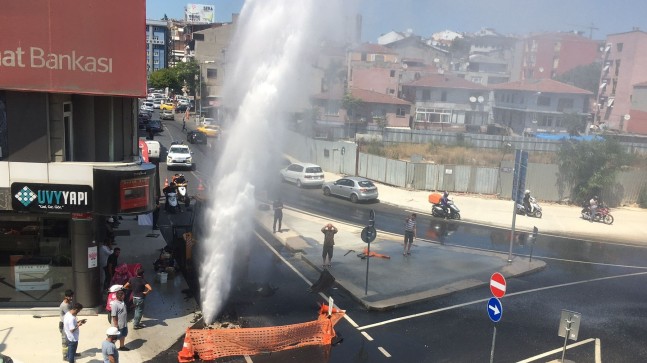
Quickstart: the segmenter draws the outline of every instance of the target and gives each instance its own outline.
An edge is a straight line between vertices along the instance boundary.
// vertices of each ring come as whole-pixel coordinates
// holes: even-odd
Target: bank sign
[[[41,92],[64,92],[86,94],[128,96],[142,97],[146,95],[145,0],[7,0],[1,2],[0,13],[0,89],[21,90],[31,90]]]
[[[13,210],[18,211],[37,213],[50,213],[54,212],[65,213],[92,212],[92,187],[84,185],[44,184],[22,183],[12,183],[11,187],[12,203]]]

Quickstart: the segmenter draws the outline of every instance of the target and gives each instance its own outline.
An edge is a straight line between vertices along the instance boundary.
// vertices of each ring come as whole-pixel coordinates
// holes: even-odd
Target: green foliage
[[[571,188],[571,198],[574,202],[579,203],[589,199],[593,195],[600,195],[602,190],[613,185],[617,173],[621,167],[628,164],[631,160],[631,156],[623,150],[621,146],[616,140],[608,138],[602,141],[586,141],[564,140],[558,153],[559,177],[559,182],[563,185],[568,184]]]
[[[583,66],[579,66],[566,72],[554,78],[556,81],[573,85],[576,87],[591,91],[597,98],[599,82],[602,66],[600,62],[596,62]]]
[[[199,68],[199,64],[193,60],[186,62],[178,62],[174,68],[172,68],[176,73],[178,80],[180,84],[180,89],[185,83],[190,91],[188,92],[195,94],[195,90],[197,89],[198,80],[197,80],[200,69]]]
[[[165,68],[152,72],[149,77],[149,86],[153,88],[163,89],[169,86],[169,89],[176,90],[180,88],[180,84],[177,77],[176,73],[173,69]]]
[[[647,208],[647,187],[643,186],[643,188],[642,188],[638,198],[638,203],[641,208]]]
[[[349,117],[349,121],[353,123],[357,121],[360,111],[364,104],[364,102],[360,99],[353,97],[350,93],[346,93],[343,98],[342,102],[342,106],[347,112]]]

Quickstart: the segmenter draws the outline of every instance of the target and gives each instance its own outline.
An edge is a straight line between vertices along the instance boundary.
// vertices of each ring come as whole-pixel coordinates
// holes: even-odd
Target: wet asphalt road
[[[534,245],[522,234],[513,243],[513,253],[527,257],[533,249],[533,257],[546,261],[547,267],[543,271],[508,280],[508,295],[501,300],[504,308],[503,320],[497,324],[495,362],[514,362],[555,349],[561,349],[564,340],[557,335],[561,309],[581,312],[582,318],[578,341],[600,338],[603,362],[647,362],[647,349],[644,342],[647,337],[647,252],[646,248],[558,238],[540,235]],[[343,319],[335,329],[343,338],[343,342],[329,349],[309,348],[251,357],[254,362],[459,362],[489,360],[494,325],[487,317],[485,300],[491,296],[488,288],[479,288],[385,312],[366,312],[341,290],[333,289],[329,291],[336,301],[360,327],[356,328]],[[283,325],[315,319],[320,296],[306,292],[308,284],[295,274],[285,262],[277,257],[270,247],[312,281],[318,279],[318,273],[273,241],[270,236],[253,237],[252,243],[258,244],[247,265],[241,263],[241,287],[267,283],[279,289],[271,296],[259,296],[243,291],[233,298],[228,310],[229,316],[248,326]],[[392,206],[376,203],[354,205],[345,200],[324,197],[319,189],[299,189],[292,185],[277,183],[268,186],[270,197],[280,195],[287,207],[360,225],[367,224],[369,209],[375,209],[377,230],[400,234],[407,211]],[[419,213],[418,234],[431,243],[440,243],[507,252],[510,238],[509,231],[459,222],[445,222]],[[197,191],[198,178],[209,174],[202,171],[213,167],[211,161],[215,147],[192,146],[197,172],[185,173],[189,179],[191,193]],[[594,362],[594,342],[589,342],[567,351],[566,358],[578,362]],[[176,361],[181,341],[169,351],[162,354],[157,361]],[[167,122],[167,134],[179,131],[182,123]],[[168,134],[157,139],[169,146]],[[546,361],[560,357],[561,352],[540,360]],[[244,362],[242,357],[221,361]],[[376,323],[384,324],[366,329],[361,328]],[[362,331],[372,337],[372,342],[362,335]],[[380,347],[392,357],[386,358]],[[396,317],[404,320],[388,322]]]

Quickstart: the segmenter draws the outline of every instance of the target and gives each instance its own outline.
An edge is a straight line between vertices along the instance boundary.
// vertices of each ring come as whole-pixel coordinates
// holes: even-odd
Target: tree
[[[607,138],[603,140],[581,141],[570,139],[564,140],[558,152],[559,162],[559,184],[570,186],[571,199],[577,203],[585,201],[595,195],[600,195],[604,189],[613,185],[617,172],[630,162],[631,157],[615,139]]]
[[[579,88],[591,91],[597,97],[599,86],[599,81],[602,68],[602,64],[595,62],[588,65],[576,67],[556,77],[555,80],[572,85]]]
[[[163,89],[167,87],[172,90],[177,90],[181,88],[181,84],[178,80],[176,72],[172,69],[168,68],[164,68],[153,72],[149,76],[149,83],[150,87],[158,89]]]
[[[190,61],[184,62],[178,62],[174,68],[178,80],[180,84],[180,88],[186,83],[189,90],[195,94],[197,88],[198,82],[198,76],[200,69],[198,63],[191,59]]]
[[[360,111],[364,104],[364,102],[360,99],[353,97],[351,93],[346,93],[343,98],[342,102],[342,106],[347,112],[349,119],[349,123],[355,123],[358,121],[358,117],[360,113]]]

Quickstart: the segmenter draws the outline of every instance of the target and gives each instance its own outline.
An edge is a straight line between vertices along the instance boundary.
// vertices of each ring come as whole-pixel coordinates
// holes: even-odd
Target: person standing
[[[59,307],[60,318],[59,325],[59,329],[61,336],[63,359],[67,359],[68,341],[64,329],[64,318],[66,313],[70,311],[73,305],[74,292],[69,289],[65,291],[63,300]],[[81,355],[78,353],[77,357]]]
[[[67,359],[68,363],[74,363],[76,356],[76,351],[78,347],[79,335],[79,327],[86,323],[86,319],[78,320],[76,315],[82,310],[83,306],[79,303],[75,303],[69,311],[65,314],[64,319],[64,330],[68,343]]]
[[[116,300],[111,302],[111,306],[112,326],[119,330],[119,337],[120,345],[119,350],[123,351],[127,351],[130,349],[125,346],[125,339],[128,334],[127,319],[127,310],[126,306],[124,302],[125,294],[123,290],[119,290],[116,294]]]
[[[282,211],[283,207],[284,207],[280,197],[278,199],[274,201],[272,206],[273,208],[274,213],[273,228],[273,233],[276,233],[277,229],[276,230],[277,223],[278,221],[278,231],[281,232],[282,222],[283,213]]]
[[[146,297],[152,290],[151,286],[147,282],[144,278],[144,269],[140,267],[137,271],[137,275],[129,280],[124,286],[125,289],[131,289],[133,297],[133,303],[135,307],[133,322],[134,329],[139,329],[144,327],[141,323],[144,307],[144,302]]]
[[[118,264],[118,258],[120,254],[120,248],[116,247],[110,255],[107,260],[106,267],[105,265],[106,276],[104,282],[104,290],[107,290],[109,288],[117,266]]]
[[[119,363],[119,353],[117,348],[115,342],[118,338],[120,333],[118,329],[114,327],[109,327],[106,332],[107,337],[102,343],[101,349],[104,363]]]
[[[416,220],[417,216],[416,213],[412,213],[405,221],[404,247],[403,255],[405,256],[410,255],[410,250],[413,240],[416,236]]]
[[[331,260],[333,255],[334,241],[334,235],[338,232],[337,228],[330,223],[326,224],[321,230],[325,237],[324,238],[322,257],[323,259],[323,268],[331,267]]]

